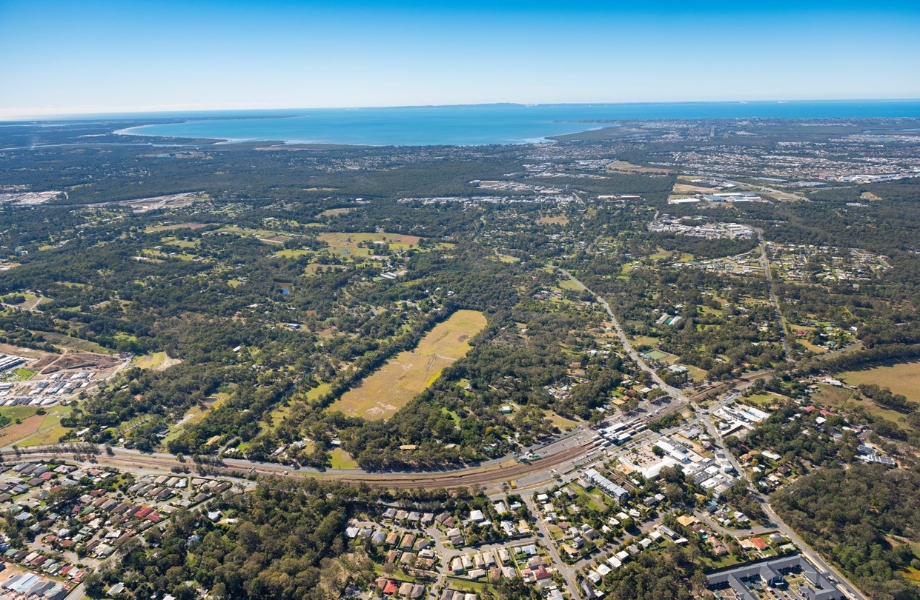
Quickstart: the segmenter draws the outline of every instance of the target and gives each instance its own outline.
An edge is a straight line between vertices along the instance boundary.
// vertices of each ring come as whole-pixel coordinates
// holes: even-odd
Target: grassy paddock
[[[361,257],[371,256],[373,253],[372,249],[357,247],[360,242],[385,242],[390,249],[399,250],[404,250],[417,247],[421,238],[416,236],[387,233],[345,233],[332,232],[319,234],[316,238],[327,244],[333,253]]]
[[[463,357],[471,348],[468,341],[486,326],[486,317],[479,311],[461,310],[456,312],[447,320],[437,325],[422,339],[414,350],[402,352],[393,358],[330,406],[330,410],[339,410],[351,416],[360,416],[375,420],[389,417],[429,386],[439,377],[442,370],[456,360]]]
[[[912,401],[920,402],[920,361],[874,367],[866,370],[844,372],[837,375],[841,380],[851,385],[873,384],[891,389],[895,394],[902,394]]]

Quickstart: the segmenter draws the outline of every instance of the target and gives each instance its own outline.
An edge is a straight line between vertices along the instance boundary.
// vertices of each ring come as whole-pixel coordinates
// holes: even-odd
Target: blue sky
[[[462,1],[332,2],[177,2],[0,0],[0,118],[83,113],[180,110],[377,106],[505,102],[538,103],[885,98],[920,98],[920,2],[694,2],[618,2]]]

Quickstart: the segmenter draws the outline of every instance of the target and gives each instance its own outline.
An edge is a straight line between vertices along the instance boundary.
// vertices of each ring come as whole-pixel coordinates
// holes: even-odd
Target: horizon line
[[[275,107],[202,107],[194,105],[172,105],[168,107],[151,106],[127,109],[113,108],[85,109],[63,109],[58,113],[56,108],[46,113],[27,112],[36,109],[0,109],[0,122],[52,121],[63,120],[91,120],[100,118],[123,119],[161,115],[165,118],[194,114],[242,112],[246,113],[325,110],[373,110],[377,109],[436,108],[507,106],[532,107],[573,106],[597,106],[711,104],[795,104],[818,103],[901,103],[920,102],[920,98],[820,98],[810,99],[702,100],[625,101],[561,102],[534,103],[520,102],[496,102],[441,104],[403,104],[368,106]]]

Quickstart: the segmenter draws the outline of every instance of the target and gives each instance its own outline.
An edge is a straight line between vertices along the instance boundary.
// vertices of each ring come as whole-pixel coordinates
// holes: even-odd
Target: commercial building
[[[826,574],[820,573],[799,554],[782,558],[747,564],[707,575],[708,588],[713,589],[731,588],[740,600],[757,600],[758,596],[751,590],[760,586],[783,589],[788,585],[784,576],[791,573],[801,573],[810,586],[802,586],[798,591],[809,600],[842,600],[846,597],[828,578]]]

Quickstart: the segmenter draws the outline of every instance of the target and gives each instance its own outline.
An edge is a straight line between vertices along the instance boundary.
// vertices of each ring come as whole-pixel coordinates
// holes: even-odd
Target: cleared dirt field
[[[648,174],[659,174],[666,175],[675,172],[669,169],[653,167],[649,167],[637,165],[624,161],[616,161],[607,165],[607,172],[641,173]]]
[[[118,357],[85,352],[61,355],[60,358],[42,370],[42,374],[48,374],[56,372],[63,369],[80,369],[91,368],[103,370],[116,367],[121,361]]]
[[[44,415],[36,414],[38,407],[22,406],[4,407],[0,409],[0,413],[14,420],[21,419],[21,425],[13,423],[0,430],[0,436],[10,433],[9,437],[0,439],[0,445],[4,446],[14,444],[24,448],[32,446],[44,445],[57,443],[60,437],[71,430],[60,425],[61,418],[71,413],[71,407],[59,405],[44,409],[48,412]],[[11,428],[21,427],[20,431],[11,431]],[[33,420],[38,425],[33,426]]]
[[[39,431],[45,416],[36,414],[32,416],[22,420],[20,424],[12,423],[0,430],[0,447],[5,447],[14,444],[23,439]]]
[[[339,410],[348,415],[359,416],[374,420],[388,418],[435,381],[443,369],[466,354],[471,348],[467,341],[485,327],[487,322],[485,316],[477,311],[461,310],[456,312],[447,320],[435,326],[420,342],[415,350],[400,353],[363,381],[361,385],[347,392],[337,401],[330,406],[330,410]]]
[[[546,216],[539,219],[538,223],[542,224],[546,224],[567,225],[569,221],[568,217],[563,215],[561,216]]]
[[[912,401],[920,402],[920,362],[909,362],[886,366],[880,366],[868,370],[850,371],[839,374],[840,379],[850,385],[875,384],[881,387],[889,387],[894,393],[902,394]]]
[[[680,194],[703,193],[705,194],[717,191],[715,188],[707,187],[685,183],[675,183],[672,192],[675,194]]]

